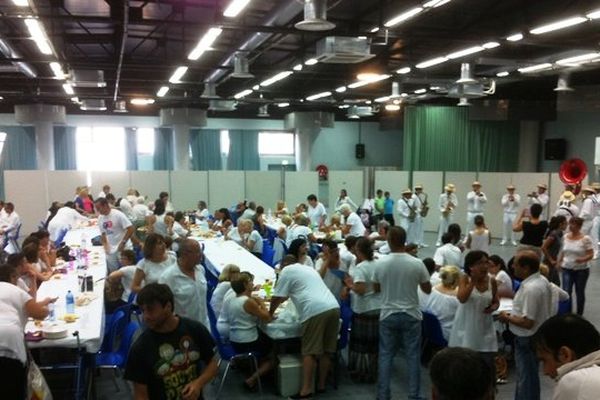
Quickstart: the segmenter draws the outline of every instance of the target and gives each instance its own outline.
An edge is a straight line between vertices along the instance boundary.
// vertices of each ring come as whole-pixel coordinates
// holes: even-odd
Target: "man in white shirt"
[[[584,186],[581,190],[583,199],[579,213],[579,217],[583,219],[583,223],[581,231],[584,235],[590,235],[592,227],[592,222],[595,215],[595,204],[597,200],[595,196],[595,190],[590,186]]]
[[[136,216],[133,210],[133,207],[129,201],[125,198],[121,198],[118,203],[117,206],[127,217],[129,219],[133,222],[136,220]]]
[[[511,184],[507,186],[507,193],[502,196],[501,203],[503,210],[503,236],[500,245],[504,246],[508,240],[509,236],[512,245],[517,246],[514,230],[513,232],[513,224],[519,211],[521,198],[519,194],[515,194],[515,186]]]
[[[393,360],[398,348],[403,348],[407,363],[408,377],[408,398],[415,399],[423,399],[420,388],[421,374],[420,356],[421,352],[421,324],[422,316],[419,306],[419,301],[417,288],[419,287],[428,295],[431,291],[430,276],[425,266],[421,260],[405,253],[406,232],[400,227],[391,227],[387,238],[391,251],[389,255],[380,259],[378,267],[375,271],[374,279],[376,292],[381,292],[381,307],[379,327],[379,343],[378,400],[389,400],[391,396],[390,385]]]
[[[485,194],[481,190],[481,183],[478,181],[474,181],[472,184],[472,189],[474,189],[467,194],[467,224],[465,232],[470,232],[474,227],[474,218],[478,215],[483,216],[485,203],[487,203],[487,198]]]
[[[5,214],[0,221],[0,235],[8,233],[14,237],[17,233],[16,231],[21,224],[20,216],[14,211],[14,204],[10,202],[7,202],[4,207]]]
[[[455,193],[455,185],[450,183],[444,187],[444,192],[440,195],[438,203],[438,208],[440,212],[440,220],[437,239],[436,246],[441,246],[442,235],[447,232],[448,226],[453,223],[453,216],[454,210],[458,204],[457,197]]]
[[[459,247],[455,246],[452,242],[453,237],[451,233],[446,232],[442,236],[442,241],[443,245],[437,248],[433,258],[435,263],[438,267],[450,266],[455,266],[461,269],[461,259],[462,253]]]
[[[359,237],[364,236],[366,229],[360,217],[354,212],[349,204],[344,204],[340,207],[340,211],[345,219],[345,223],[342,229],[342,234],[345,236],[352,236]]]
[[[326,209],[322,203],[318,201],[317,197],[313,193],[307,197],[308,207],[307,215],[309,218],[311,223],[314,227],[318,227],[324,224],[327,217]]]
[[[598,243],[600,240],[600,183],[595,182],[590,185],[594,188],[595,192],[595,199],[596,199],[594,212],[595,212],[592,224],[591,237],[598,247]]]
[[[533,192],[528,194],[529,200],[528,205],[537,204],[535,203],[542,205],[543,210],[540,218],[544,220],[547,214],[547,208],[549,201],[549,197],[547,193],[546,194],[547,189],[547,185],[543,183],[537,184],[537,192]]]
[[[49,231],[51,241],[56,241],[63,230],[67,230],[72,228],[76,228],[77,226],[88,222],[88,218],[77,212],[74,208],[74,202],[69,201],[57,211],[56,215],[52,218],[48,224],[48,233]]]
[[[415,243],[415,236],[414,225],[416,218],[417,212],[414,205],[411,189],[405,189],[402,193],[402,197],[396,202],[397,206],[397,211],[399,215],[399,225],[404,229],[407,234],[408,243]]]
[[[502,311],[497,318],[502,322],[509,324],[509,329],[515,336],[515,343],[514,348],[517,377],[515,400],[540,400],[540,386],[537,357],[531,346],[531,338],[537,331],[541,324],[552,316],[552,290],[548,281],[539,272],[540,260],[535,252],[528,250],[517,253],[514,264],[514,269],[516,277],[523,280],[514,298],[512,312]]]
[[[429,208],[428,203],[428,195],[423,192],[423,186],[419,184],[414,186],[414,193],[412,196],[413,206],[416,212],[415,220],[413,226],[415,240],[414,243],[423,248],[428,247],[424,242],[424,226],[423,215],[427,213]]]
[[[140,196],[136,198],[135,203],[132,208],[133,208],[133,212],[135,217],[135,221],[141,222],[145,221],[145,217],[152,215],[152,211],[149,208],[145,203],[145,198],[142,196]]]
[[[570,191],[566,191],[562,193],[562,194],[557,204],[557,208],[554,213],[554,216],[564,215],[568,223],[572,217],[577,217],[579,214],[579,209],[574,203],[577,197]]]
[[[289,297],[295,306],[302,324],[301,350],[303,358],[303,384],[299,393],[289,399],[305,399],[312,398],[312,390],[314,382],[314,373],[318,358],[319,362],[319,375],[317,391],[323,391],[331,365],[331,357],[337,352],[337,339],[339,328],[340,309],[337,301],[325,284],[318,272],[311,267],[296,263],[285,267],[281,272],[271,300],[270,310],[271,316],[282,302]]]
[[[202,263],[203,256],[202,251],[198,242],[192,239],[185,239],[180,244],[177,264],[168,267],[163,273],[159,279],[159,283],[167,284],[174,293],[174,312],[178,315],[201,323],[208,329],[210,329],[206,304],[207,296],[207,283],[203,267],[199,265]]]
[[[135,235],[135,229],[130,220],[126,217],[124,213],[118,210],[111,208],[108,202],[105,198],[100,198],[95,201],[95,205],[96,209],[99,214],[98,221],[98,226],[100,230],[102,243],[106,254],[106,260],[109,273],[119,268],[118,258],[120,251],[127,247],[131,248],[130,239],[137,245],[142,245]]]
[[[102,190],[98,193],[97,198],[105,198],[107,194],[111,193],[111,187],[107,184],[105,184],[102,188]]]

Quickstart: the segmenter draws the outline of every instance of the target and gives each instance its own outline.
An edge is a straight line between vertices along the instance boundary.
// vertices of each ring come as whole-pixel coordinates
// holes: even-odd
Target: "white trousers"
[[[413,222],[408,222],[407,243],[413,243],[418,245],[423,244],[423,218],[418,214]]]
[[[449,213],[445,218],[444,215],[440,215],[440,219],[438,232],[437,243],[441,243],[441,239],[443,234],[447,232],[448,226],[453,223],[453,214]]]
[[[515,233],[512,228],[513,228],[513,224],[517,216],[517,212],[512,213],[505,212],[503,215],[503,231],[502,242],[506,242],[510,236],[510,242],[516,242]]]
[[[598,242],[600,239],[600,216],[596,216],[592,221],[592,226],[591,230],[590,235],[594,243],[595,249],[595,258],[597,258],[598,254]]]

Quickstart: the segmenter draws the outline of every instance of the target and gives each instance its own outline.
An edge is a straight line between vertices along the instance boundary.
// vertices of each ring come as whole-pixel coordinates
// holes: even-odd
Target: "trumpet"
[[[537,198],[538,197],[538,193],[534,191],[532,192],[527,194],[528,198],[529,197]]]
[[[444,217],[446,217],[451,213],[455,206],[451,201],[449,201],[446,206],[445,210],[442,213]]]

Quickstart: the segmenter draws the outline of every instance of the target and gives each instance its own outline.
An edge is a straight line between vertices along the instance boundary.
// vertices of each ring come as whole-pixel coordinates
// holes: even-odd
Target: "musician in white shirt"
[[[458,204],[457,196],[454,192],[456,187],[450,183],[444,187],[445,192],[440,195],[438,204],[438,208],[440,212],[440,221],[439,226],[438,237],[436,243],[437,248],[442,245],[442,238],[443,234],[447,231],[449,225],[453,223],[453,213],[455,208]]]
[[[479,215],[483,216],[484,208],[485,203],[487,203],[487,198],[485,194],[481,190],[481,183],[478,181],[474,181],[472,185],[473,190],[467,194],[467,221],[466,232],[470,232],[474,227],[474,220],[475,216]]]
[[[594,258],[596,258],[598,251],[598,247],[597,232],[595,240],[592,233],[593,221],[597,214],[598,204],[597,206],[598,200],[594,188],[590,186],[584,186],[582,189],[582,204],[580,209],[579,216],[583,221],[581,232],[585,235],[592,237],[594,252]]]
[[[416,211],[413,204],[412,193],[411,189],[406,189],[402,192],[402,196],[397,202],[397,211],[399,215],[400,219],[399,225],[406,231],[407,235],[407,243],[415,243],[414,228],[413,228],[416,217]]]
[[[414,193],[412,197],[413,204],[416,212],[414,224],[413,224],[415,244],[416,244],[420,247],[428,247],[424,242],[424,228],[423,213],[426,213],[429,207],[428,208],[427,194],[423,192],[423,186],[419,184],[414,187]]]
[[[533,192],[527,195],[529,198],[528,205],[530,206],[533,204],[541,204],[543,209],[541,216],[541,220],[546,219],[547,212],[547,208],[549,201],[549,197],[547,193],[546,194],[547,189],[547,185],[542,183],[537,185],[537,192]]]
[[[500,244],[501,246],[505,245],[509,237],[512,245],[517,246],[515,235],[515,233],[512,228],[514,222],[517,216],[519,210],[521,199],[520,195],[515,193],[515,186],[511,184],[507,186],[507,193],[503,195],[501,202],[503,209],[503,236]]]
[[[595,205],[595,212],[592,224],[592,227],[590,235],[593,241],[598,245],[600,233],[600,183],[595,182],[591,185],[596,192],[594,196],[596,200]],[[594,258],[597,258],[597,253]]]

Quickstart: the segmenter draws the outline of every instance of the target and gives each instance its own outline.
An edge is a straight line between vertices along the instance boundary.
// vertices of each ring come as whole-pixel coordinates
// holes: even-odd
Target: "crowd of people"
[[[117,199],[106,184],[94,200],[86,187],[79,187],[74,199],[63,204],[52,203],[42,229],[26,237],[19,252],[10,255],[0,270],[0,280],[11,288],[0,290],[0,307],[10,311],[6,320],[22,333],[25,316],[44,317],[53,298],[36,302],[36,287],[51,276],[57,257],[54,241],[60,241],[65,231],[96,218],[108,270],[106,302],[107,313],[135,299],[142,311],[146,329],[132,347],[124,378],[133,382],[135,397],[148,398],[150,393],[182,393],[183,399],[198,399],[205,384],[217,375],[218,365],[211,328],[217,328],[221,339],[229,341],[237,353],[258,353],[258,367],[244,378],[245,389],[255,390],[260,379],[277,365],[273,342],[259,327],[274,320],[277,309],[288,299],[295,307],[303,330],[300,339],[303,379],[300,391],[289,398],[305,400],[325,391],[337,351],[340,321],[351,315],[347,365],[352,381],[377,384],[377,399],[390,399],[393,361],[398,349],[402,347],[406,364],[406,385],[409,398],[423,398],[421,383],[422,320],[424,311],[436,317],[450,349],[441,351],[431,359],[430,371],[434,399],[493,398],[495,384],[503,382],[496,369],[500,344],[513,349],[516,368],[516,399],[540,399],[539,359],[544,363],[544,372],[559,381],[557,398],[580,398],[570,382],[577,382],[579,393],[593,393],[600,378],[598,331],[582,317],[585,307],[585,289],[591,261],[597,253],[598,210],[600,185],[585,187],[581,212],[574,212],[574,194],[564,192],[556,214],[547,222],[544,217],[548,201],[545,184],[529,195],[529,206],[521,209],[520,197],[511,184],[502,199],[504,210],[502,245],[515,244],[515,254],[507,263],[499,256],[490,254],[491,234],[485,223],[484,209],[487,199],[476,181],[467,197],[467,217],[465,234],[452,218],[458,202],[454,185],[446,185],[437,205],[442,215],[434,257],[422,260],[416,256],[419,247],[424,247],[423,222],[429,211],[428,196],[420,185],[405,190],[397,203],[382,189],[359,207],[343,189],[330,213],[313,193],[292,209],[280,200],[272,213],[253,201],[239,201],[235,206],[218,208],[212,214],[202,199],[193,211],[176,211],[165,191],[151,204],[133,188]],[[277,278],[269,305],[255,295],[255,278],[240,265],[226,265],[215,289],[208,286],[202,247],[191,235],[193,223],[239,245],[261,259],[266,237],[279,252],[275,257]],[[0,370],[18,374],[16,382],[25,382],[23,352],[6,341],[0,341]],[[0,212],[0,231],[6,234],[20,225],[12,203],[7,203]],[[575,288],[575,314],[557,315],[559,301],[569,301]],[[180,354],[186,365],[171,370],[172,354]],[[512,309],[498,312],[501,298],[512,299]],[[575,334],[591,338],[584,347],[573,338]],[[478,374],[477,384],[469,384],[469,373]],[[282,222],[273,234],[273,217]],[[557,335],[558,327],[573,328]],[[317,384],[313,389],[314,373],[318,371]],[[517,244],[517,232],[524,233]]]

